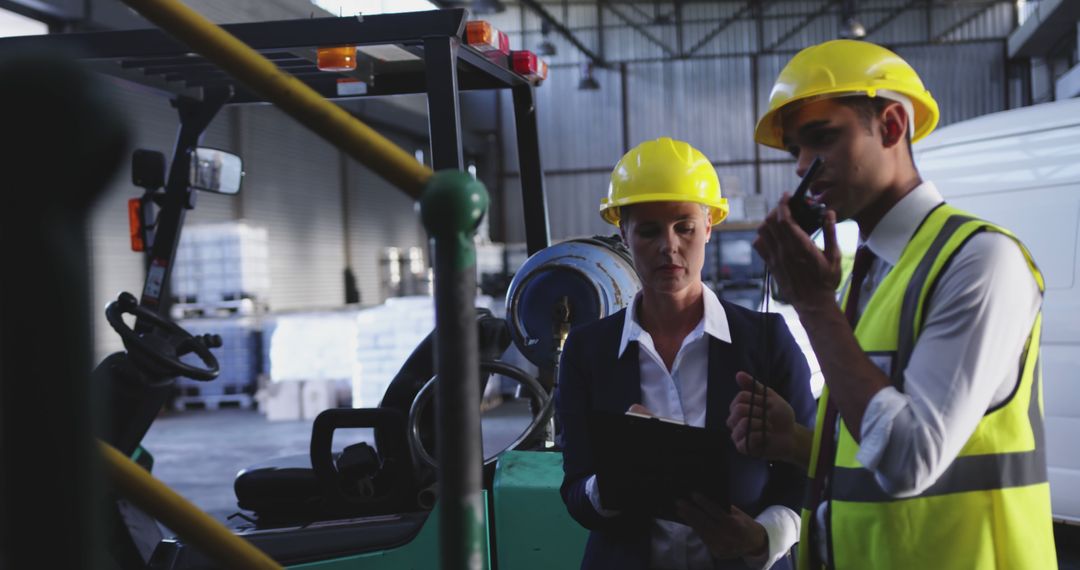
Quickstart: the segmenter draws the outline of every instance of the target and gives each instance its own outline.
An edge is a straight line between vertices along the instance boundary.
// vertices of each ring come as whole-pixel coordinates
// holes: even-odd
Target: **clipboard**
[[[699,493],[726,509],[730,506],[727,466],[724,458],[728,434],[726,430],[711,430],[690,426],[671,420],[634,414],[622,414],[594,411],[588,417],[591,444],[597,467],[596,475],[602,507],[682,523],[675,510],[676,500],[689,498],[691,493]]]

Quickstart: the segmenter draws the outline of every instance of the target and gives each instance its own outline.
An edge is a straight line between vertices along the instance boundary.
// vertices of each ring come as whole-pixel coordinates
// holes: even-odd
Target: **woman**
[[[770,418],[770,430],[793,429],[794,421],[810,426],[813,412],[806,362],[780,317],[755,312],[721,301],[700,279],[707,245],[714,225],[724,220],[728,211],[715,170],[706,157],[684,142],[663,138],[643,143],[623,156],[613,171],[608,196],[601,201],[601,217],[618,228],[632,255],[642,286],[629,309],[573,330],[564,347],[556,402],[564,437],[564,478],[561,493],[571,516],[591,531],[581,568],[613,568],[791,568],[787,553],[799,534],[797,508],[805,485],[804,475],[791,466],[775,465],[740,454],[734,442],[746,429],[745,423],[724,440],[731,509],[729,513],[701,496],[680,503],[678,512],[687,525],[602,509],[586,419],[591,411],[624,412],[628,409],[681,420],[688,425],[723,431],[732,407],[744,404],[753,380],[749,374],[768,358],[769,384],[792,405],[794,417]]]

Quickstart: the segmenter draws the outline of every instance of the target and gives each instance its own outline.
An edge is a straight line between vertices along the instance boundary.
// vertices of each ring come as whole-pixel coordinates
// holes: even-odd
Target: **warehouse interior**
[[[864,40],[888,47],[914,67],[941,108],[939,130],[990,115],[1080,99],[1080,3],[1069,0],[419,0],[185,0],[183,4],[218,25],[462,9],[506,36],[511,50],[529,50],[547,65],[544,78],[531,80],[548,241],[553,244],[616,234],[597,212],[619,158],[643,141],[666,137],[686,141],[705,154],[714,166],[731,211],[707,250],[702,280],[726,300],[755,310],[767,299],[763,261],[749,246],[766,215],[800,180],[791,154],[754,143],[755,123],[769,105],[770,90],[779,71],[802,48],[837,38]],[[242,528],[251,515],[238,505],[232,483],[240,471],[281,456],[304,456],[312,446],[312,424],[322,411],[338,408],[378,408],[389,386],[436,323],[434,252],[417,201],[276,106],[264,103],[225,106],[207,126],[199,144],[243,159],[241,190],[233,196],[200,191],[184,222],[162,313],[195,335],[219,335],[222,343],[213,350],[222,370],[213,383],[177,377],[141,446],[152,455],[154,475],[227,527]],[[158,151],[171,163],[181,125],[176,107],[161,90],[106,72],[103,87],[126,123],[129,150],[86,216],[86,251],[93,366],[126,348],[103,310],[124,290],[137,295],[147,281],[149,256],[133,250],[132,203],[147,191],[133,180],[135,149]],[[490,207],[476,231],[476,305],[510,321],[514,277],[535,251],[529,242],[528,172],[515,93],[508,89],[461,90],[459,102],[461,164],[490,194]],[[139,30],[156,26],[121,0],[0,0],[0,38]],[[1056,404],[1048,392],[1047,414],[1063,418],[1049,430],[1051,462],[1075,488],[1052,486],[1059,567],[1080,568],[1080,454],[1070,451],[1068,426],[1080,427],[1080,392],[1071,387]],[[427,96],[423,92],[382,97],[343,97],[335,103],[427,167],[436,169]],[[531,428],[527,399],[508,377],[497,375],[482,390],[483,457],[494,456]],[[500,358],[531,376],[544,376],[527,351],[512,343]],[[371,429],[338,432],[333,450],[374,440]],[[1064,288],[1072,292],[1076,260]],[[1062,125],[1076,125],[1076,116],[1061,116]],[[1067,191],[1080,192],[1080,175]],[[160,537],[176,530],[161,524]]]

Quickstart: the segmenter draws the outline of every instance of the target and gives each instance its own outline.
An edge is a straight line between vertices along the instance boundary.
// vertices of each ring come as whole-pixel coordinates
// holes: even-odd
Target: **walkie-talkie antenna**
[[[760,305],[760,359],[754,380],[762,385],[762,402],[761,406],[762,440],[760,445],[763,451],[767,446],[768,431],[767,427],[768,407],[767,396],[769,383],[772,377],[773,356],[770,344],[768,325],[772,286],[772,274],[766,266],[763,276],[763,293]],[[824,214],[824,204],[811,205],[807,197],[811,184],[823,165],[823,158],[815,157],[801,180],[795,192],[787,202],[797,224],[809,235],[820,229]],[[745,436],[745,445],[748,456],[751,452],[751,439],[757,392],[755,383],[751,388],[747,430]]]
[[[757,391],[756,387],[759,382],[762,386],[761,420],[762,439],[760,445],[763,451],[767,446],[768,429],[767,424],[768,409],[767,400],[767,392],[772,372],[772,357],[769,339],[768,323],[770,307],[771,274],[766,267],[763,277],[763,296],[760,305],[760,319],[761,323],[759,328],[760,340],[759,360],[753,384],[751,386],[751,393],[748,416],[748,423],[745,438],[746,453],[751,456],[751,436],[754,431],[753,422],[755,412]]]

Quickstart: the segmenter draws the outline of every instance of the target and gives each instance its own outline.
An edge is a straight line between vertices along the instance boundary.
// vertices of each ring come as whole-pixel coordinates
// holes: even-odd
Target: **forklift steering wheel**
[[[108,305],[105,312],[108,322],[120,336],[126,348],[132,355],[141,359],[155,368],[154,372],[163,375],[174,376],[178,375],[201,381],[211,381],[219,375],[219,364],[207,345],[176,324],[153,311],[139,305],[137,299],[130,293],[122,292],[117,299]],[[121,319],[123,314],[129,314],[144,322],[152,324],[153,328],[144,333],[137,333]],[[182,361],[179,357],[193,351],[202,361],[205,367],[199,367]]]

